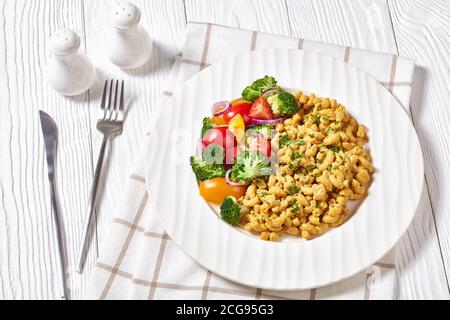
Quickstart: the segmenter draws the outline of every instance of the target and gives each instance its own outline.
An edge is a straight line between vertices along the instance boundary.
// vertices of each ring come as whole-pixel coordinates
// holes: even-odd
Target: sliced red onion
[[[266,97],[270,94],[275,93],[277,93],[281,90],[278,88],[268,88],[270,89],[265,89],[267,90],[263,91],[261,95],[264,97]]]
[[[231,169],[229,169],[226,173],[225,178],[228,185],[233,186],[247,186],[247,184],[238,183],[231,181],[230,177],[231,171]]]
[[[213,116],[214,117],[218,117],[223,115],[229,111],[232,107],[231,103],[228,101],[220,101],[222,102],[218,102],[213,105],[211,112]]]
[[[263,119],[252,119],[251,121],[251,125],[275,125],[283,122],[284,120],[283,118],[279,118],[277,119],[269,119],[271,120]]]

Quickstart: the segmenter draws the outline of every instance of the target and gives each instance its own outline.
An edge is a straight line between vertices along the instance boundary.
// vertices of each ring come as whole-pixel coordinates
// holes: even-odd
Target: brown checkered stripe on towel
[[[146,225],[141,225],[141,219],[152,196],[146,192],[143,163],[140,163],[137,170],[130,176],[129,183],[133,185],[129,192],[138,192],[143,195],[134,201],[140,201],[135,212],[126,212],[125,216],[118,217],[113,220],[112,224],[127,231],[122,243],[113,248],[107,248],[112,252],[118,253],[112,261],[107,262],[100,257],[97,262],[93,278],[95,292],[101,292],[92,298],[106,299],[111,298],[129,298],[127,288],[123,290],[124,296],[110,295],[113,287],[118,278],[128,280],[127,286],[137,286],[147,288],[147,294],[137,296],[141,299],[154,299],[157,289],[168,289],[177,291],[198,292],[197,298],[208,299],[210,294],[214,293],[258,299],[277,299],[282,298],[278,293],[232,284],[225,286],[212,284],[213,278],[217,276],[199,266],[204,272],[204,277],[202,281],[195,285],[178,284],[160,280],[164,258],[167,253],[168,245],[172,241],[166,233],[149,230]],[[204,30],[202,46],[197,59],[192,58],[192,51],[187,57],[184,52],[176,57],[174,70],[188,70],[181,80],[175,73],[171,77],[177,80],[169,83],[169,88],[175,87],[175,83],[180,85],[191,76],[197,72],[202,70],[215,62],[208,59],[209,52],[212,40],[212,36],[216,30],[231,33],[249,33],[249,42],[246,50],[242,48],[242,52],[259,49],[258,40],[261,33],[253,31],[239,30],[213,25],[189,24],[188,29],[188,34],[198,34],[200,30]],[[123,264],[127,257],[127,253],[133,240],[138,236],[149,237],[160,242],[154,270],[152,274],[145,279],[127,270],[122,269]],[[371,286],[376,268],[386,270],[395,269],[395,265],[390,262],[379,262],[367,269],[363,285],[363,294],[358,298],[363,299],[371,299]],[[392,92],[395,87],[412,87],[411,79],[396,82],[398,56],[391,56],[391,65],[388,79],[376,79]],[[317,299],[319,291],[323,296],[327,296],[321,292],[328,289],[322,288],[299,292],[300,296],[305,299]],[[336,46],[341,51],[340,59],[351,63],[352,51],[357,49]],[[315,43],[304,39],[295,39],[295,48],[305,49],[306,44],[311,51]],[[173,95],[173,91],[164,91],[163,95],[166,100]],[[409,94],[407,98],[403,99],[403,103],[409,101]],[[198,66],[196,71],[191,68]],[[139,254],[145,255],[146,251]],[[175,250],[172,246],[170,250]]]

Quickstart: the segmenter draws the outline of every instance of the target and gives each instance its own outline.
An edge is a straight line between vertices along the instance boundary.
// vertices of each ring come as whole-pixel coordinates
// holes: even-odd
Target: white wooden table
[[[54,117],[59,127],[58,187],[68,244],[69,264],[74,266],[80,241],[94,166],[102,138],[95,128],[101,85],[100,80],[90,92],[75,98],[65,98],[52,91],[45,83],[45,67],[48,57],[48,38],[52,31],[65,27],[75,30],[82,37],[82,48],[91,58],[99,70],[99,80],[108,77],[124,78],[130,109],[123,134],[114,140],[97,225],[97,236],[88,258],[86,271],[82,276],[72,272],[69,278],[72,298],[81,298],[98,252],[97,239],[101,240],[111,218],[118,208],[126,179],[134,164],[149,124],[157,109],[159,96],[173,61],[183,42],[186,22],[207,22],[293,36],[403,55],[415,59],[418,66],[413,84],[412,117],[424,151],[427,190],[414,221],[401,241],[398,259],[399,269],[396,294],[398,298],[448,299],[450,271],[450,147],[447,141],[450,134],[450,1],[330,0],[169,0],[135,1],[142,11],[144,25],[155,41],[155,51],[151,63],[143,70],[123,73],[107,61],[99,45],[107,2],[75,0],[0,0],[0,202],[0,299],[50,299],[58,296],[57,250],[51,218],[51,206],[46,174],[45,156],[37,109],[42,109]]]

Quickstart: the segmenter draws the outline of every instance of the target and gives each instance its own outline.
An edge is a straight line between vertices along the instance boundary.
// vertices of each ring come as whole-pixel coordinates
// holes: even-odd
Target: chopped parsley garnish
[[[306,143],[306,141],[304,140],[299,140],[298,143],[300,145],[305,145]]]
[[[298,193],[299,189],[296,185],[291,185],[290,189],[289,190],[290,194],[293,195],[297,193]]]
[[[321,208],[320,204],[316,204],[316,208],[319,209]]]
[[[297,203],[296,202],[294,206],[292,206],[291,211],[291,212],[295,213],[299,211],[299,207]]]
[[[313,134],[309,134],[310,137],[313,138],[316,136]]]
[[[298,159],[301,158],[301,153],[297,151],[297,152],[294,153],[293,156],[294,159]]]
[[[330,166],[332,165],[328,166],[328,171],[332,171],[332,166]]]
[[[330,150],[335,153],[339,153],[342,149],[341,147],[332,146],[334,147],[330,147]]]
[[[314,168],[315,167],[311,165],[309,166],[308,166],[305,168],[306,172],[306,173],[310,173]]]
[[[318,114],[315,118],[315,122],[318,127],[320,124],[320,120],[321,116],[319,115]]]
[[[292,206],[297,203],[296,202],[295,200],[290,200],[289,202],[288,200],[288,205],[291,206]]]
[[[285,136],[281,136],[279,141],[280,147],[283,147],[292,143],[292,139],[291,141],[287,135],[283,135]]]
[[[324,121],[328,121],[328,117],[326,116],[322,116],[322,118]]]

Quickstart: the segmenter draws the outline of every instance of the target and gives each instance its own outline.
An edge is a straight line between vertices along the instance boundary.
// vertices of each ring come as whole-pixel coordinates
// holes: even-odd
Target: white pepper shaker
[[[80,37],[73,31],[67,29],[63,29],[54,33],[50,39],[50,46],[51,56],[47,68],[47,77],[49,85],[55,90],[65,96],[73,96],[81,94],[89,89],[92,85],[95,79],[96,72],[95,68],[88,58],[83,54],[79,53],[80,43]]]
[[[145,64],[149,59],[152,53],[152,42],[148,34],[143,28],[139,26],[141,15],[139,8],[133,4],[125,1],[115,1],[110,14],[110,22],[111,26],[106,39],[106,47],[108,56],[112,63],[123,69],[130,69],[137,68]]]

